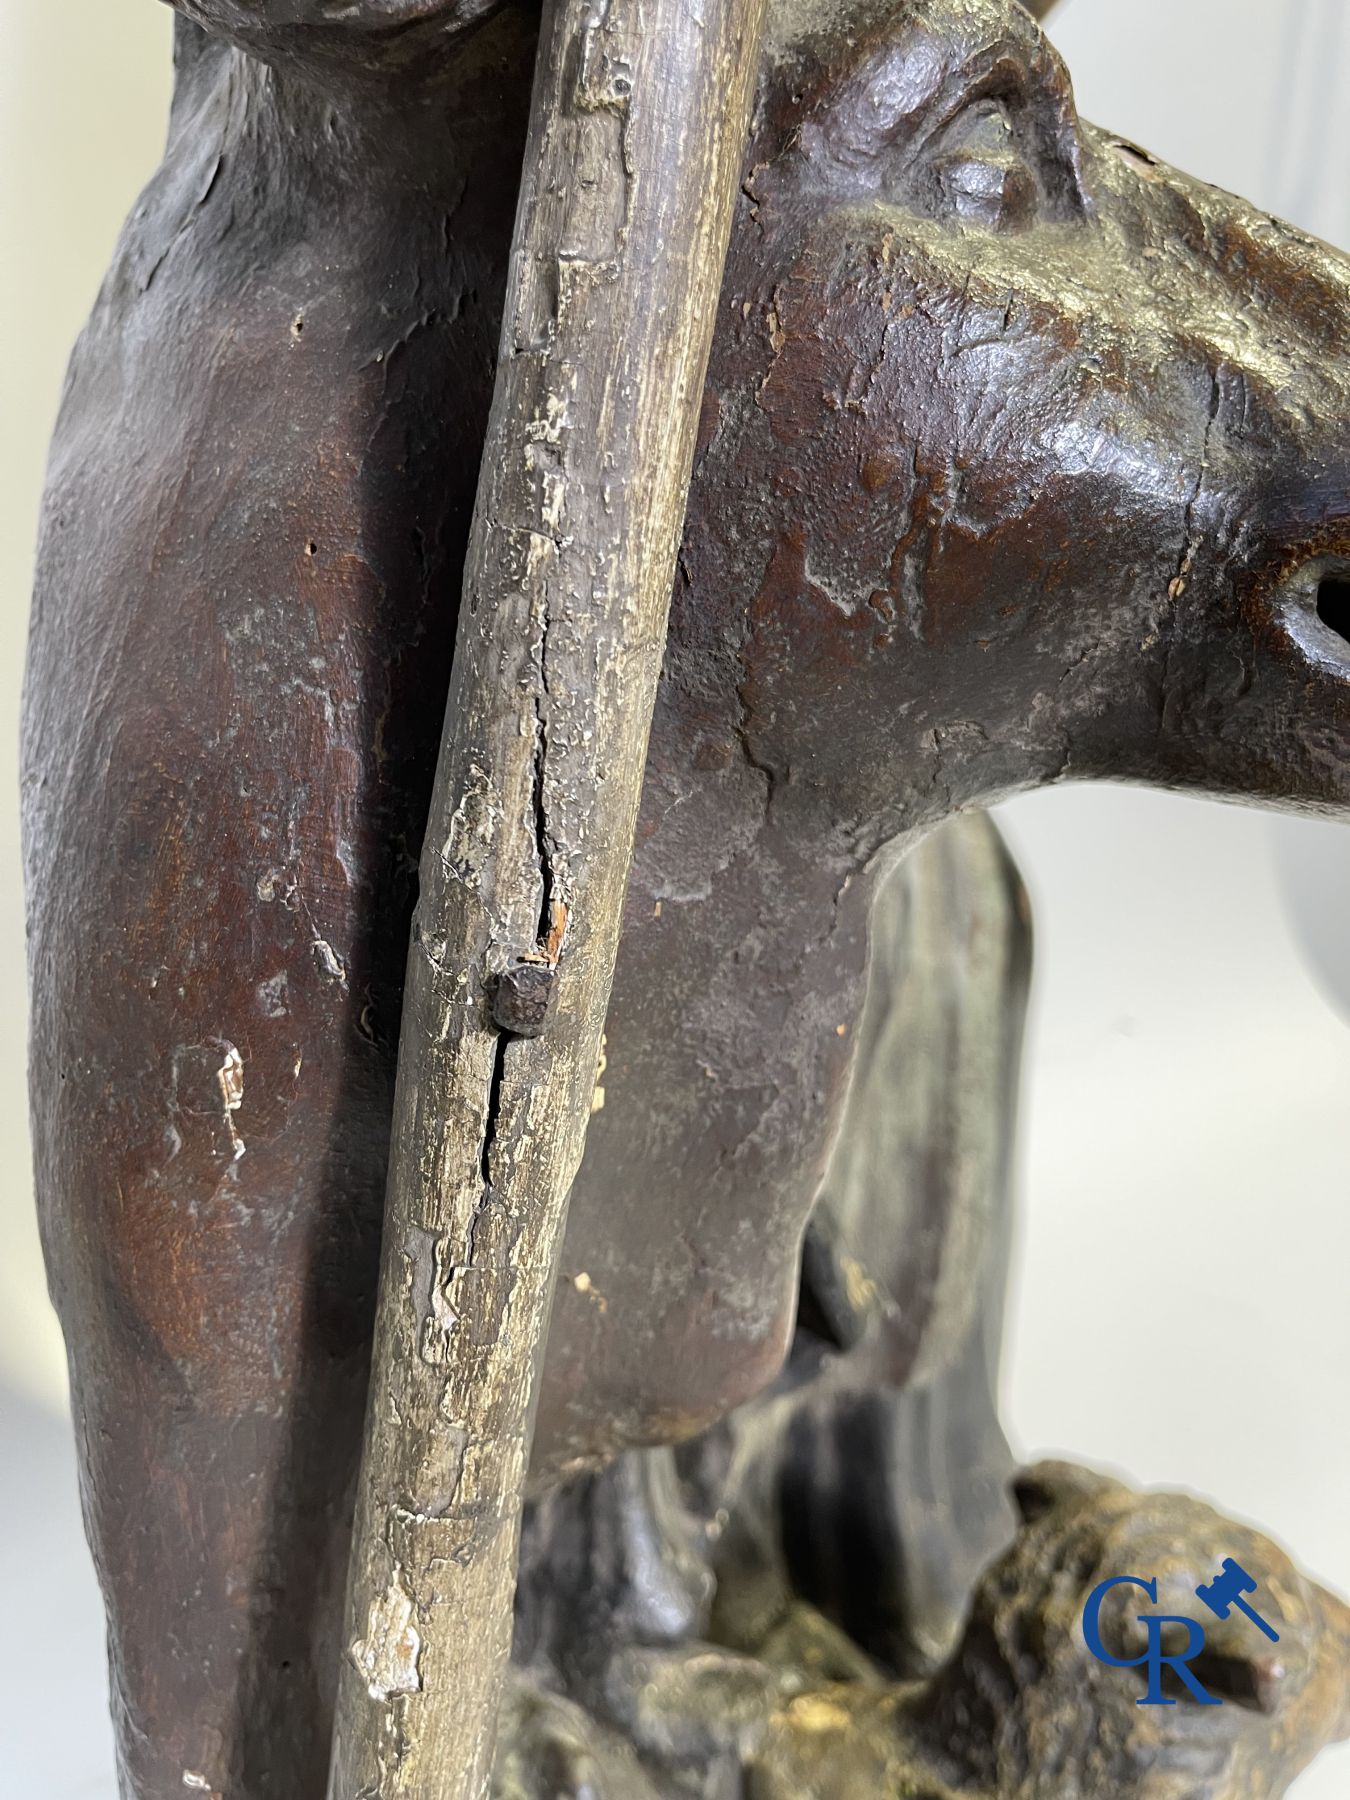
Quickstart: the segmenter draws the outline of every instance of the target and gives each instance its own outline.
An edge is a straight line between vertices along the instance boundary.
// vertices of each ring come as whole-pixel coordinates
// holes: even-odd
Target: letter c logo
[[[1134,1585],[1146,1593],[1153,1604],[1157,1603],[1157,1579],[1147,1580],[1129,1576],[1108,1579],[1097,1586],[1090,1595],[1084,1610],[1083,1622],[1084,1636],[1089,1650],[1096,1659],[1107,1665],[1120,1668],[1138,1667],[1150,1659],[1150,1651],[1147,1647],[1140,1655],[1132,1659],[1122,1659],[1108,1652],[1102,1640],[1100,1630],[1100,1610],[1106,1594],[1114,1588],[1125,1585]]]

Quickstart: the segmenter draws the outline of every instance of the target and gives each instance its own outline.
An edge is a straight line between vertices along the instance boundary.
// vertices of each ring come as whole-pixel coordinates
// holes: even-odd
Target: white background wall
[[[1007,1413],[1019,1447],[1116,1465],[1145,1483],[1192,1486],[1283,1537],[1305,1564],[1350,1593],[1350,1450],[1344,1382],[1350,1369],[1350,933],[1350,833],[1122,790],[1086,789],[1026,798],[1003,812],[1035,893],[1040,942],[1023,1157],[1024,1202],[1008,1360]],[[23,990],[14,727],[42,458],[69,345],[91,301],[121,219],[160,152],[168,87],[168,14],[150,0],[1,0],[0,22],[0,578],[9,603],[0,610],[0,1295],[0,1786],[31,1800],[113,1800],[97,1599],[80,1534],[58,1339],[44,1296],[32,1221],[23,1102]],[[1051,27],[1074,72],[1082,110],[1184,166],[1350,246],[1350,13],[1341,0],[1068,0]],[[1298,1800],[1344,1800],[1350,1749],[1329,1754],[1297,1787]]]

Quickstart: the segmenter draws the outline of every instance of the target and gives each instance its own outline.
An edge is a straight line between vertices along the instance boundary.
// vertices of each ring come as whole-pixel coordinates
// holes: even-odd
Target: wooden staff
[[[329,1800],[477,1800],[487,1792],[500,1692],[509,1655],[516,1560],[535,1389],[571,1184],[581,1159],[607,1007],[704,377],[754,87],[764,0],[551,0],[545,8],[496,385],[468,559],[447,720],[425,844],[405,997],[374,1359],[337,1706]]]

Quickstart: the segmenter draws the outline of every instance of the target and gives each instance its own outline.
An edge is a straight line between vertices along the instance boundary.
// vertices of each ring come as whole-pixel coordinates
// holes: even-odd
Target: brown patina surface
[[[127,1793],[180,1794],[186,1771],[234,1795],[296,1798],[322,1790],[337,1599],[360,1429],[407,930],[497,338],[535,28],[527,10],[192,0],[178,29],[178,91],[166,160],[133,216],[74,363],[51,462],[34,620],[24,745],[33,999],[33,1118],[45,1247],[70,1350],[90,1534],[110,1606],[112,1670]],[[869,910],[879,873],[948,816],[1043,782],[1106,776],[1324,809],[1350,801],[1350,654],[1334,584],[1350,571],[1350,261],[1078,120],[1066,74],[1027,13],[991,0],[862,1],[826,14],[783,8],[766,65],[722,301],[608,1033],[603,1092],[577,1188],[544,1379],[537,1451],[539,1487],[632,1445],[688,1438],[773,1381],[794,1330],[802,1237],[838,1131],[866,979]]]

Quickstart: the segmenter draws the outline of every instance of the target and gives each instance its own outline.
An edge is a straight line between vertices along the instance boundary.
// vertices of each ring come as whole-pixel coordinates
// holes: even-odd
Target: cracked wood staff
[[[570,1190],[591,1108],[700,401],[758,58],[763,0],[717,0],[700,13],[668,3],[556,1],[542,30],[495,393],[468,556],[447,721],[425,843],[404,1008],[377,1327],[330,1778],[330,1800],[485,1794],[492,1760],[497,1702],[510,1647],[514,1572],[538,1361]],[[533,987],[534,1007],[518,1012],[520,987]]]

